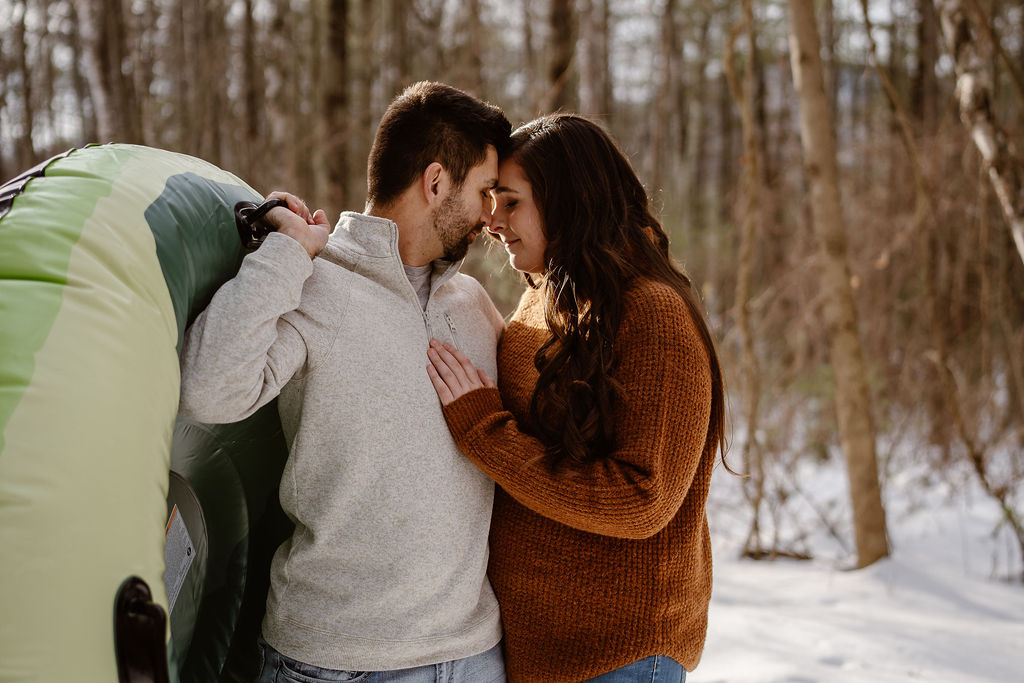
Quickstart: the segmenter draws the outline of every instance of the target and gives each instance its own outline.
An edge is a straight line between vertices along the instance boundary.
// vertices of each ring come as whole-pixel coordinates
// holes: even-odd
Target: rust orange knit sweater
[[[696,667],[704,645],[711,588],[711,547],[704,509],[716,451],[705,444],[712,402],[709,360],[696,327],[681,297],[666,285],[646,282],[633,285],[626,294],[625,312],[615,344],[619,359],[615,378],[623,384],[625,400],[618,406],[616,448],[609,459],[576,467],[577,476],[556,475],[542,462],[531,462],[545,453],[543,445],[519,428],[526,417],[537,377],[532,358],[547,336],[540,291],[526,291],[499,348],[499,389],[480,388],[451,403],[444,412],[463,453],[498,483],[490,540],[489,576],[501,606],[507,674],[512,682],[558,683],[584,680],[654,654],[669,655],[690,671]]]

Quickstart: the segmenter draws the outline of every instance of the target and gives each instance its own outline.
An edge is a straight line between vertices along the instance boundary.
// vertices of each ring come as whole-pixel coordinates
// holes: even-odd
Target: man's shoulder
[[[483,285],[475,278],[467,274],[459,272],[450,280],[452,302],[457,308],[468,309],[466,312],[483,316],[496,334],[500,335],[504,327],[504,320]]]
[[[449,284],[454,292],[462,297],[469,297],[474,304],[482,308],[489,309],[495,306],[483,285],[474,277],[465,273],[459,272],[452,277]]]

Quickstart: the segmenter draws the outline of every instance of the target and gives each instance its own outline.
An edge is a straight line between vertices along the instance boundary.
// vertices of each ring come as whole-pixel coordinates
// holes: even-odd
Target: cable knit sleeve
[[[449,405],[444,411],[450,427],[464,453],[518,502],[545,517],[584,531],[622,538],[646,538],[664,529],[686,497],[704,450],[711,409],[711,382],[709,360],[696,327],[683,300],[665,285],[647,283],[630,291],[616,343],[619,361],[615,375],[625,391],[616,411],[616,447],[609,457],[554,473],[546,462],[544,445],[521,430],[513,414],[504,409],[498,389],[477,389]]]

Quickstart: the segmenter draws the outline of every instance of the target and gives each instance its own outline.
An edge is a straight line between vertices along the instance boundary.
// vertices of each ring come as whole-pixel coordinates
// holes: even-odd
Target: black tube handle
[[[169,683],[165,638],[167,617],[163,608],[152,601],[151,591],[145,581],[136,576],[131,576],[122,583],[115,598],[115,654],[117,662],[119,683]]]
[[[247,251],[256,250],[270,232],[274,232],[277,229],[265,220],[265,216],[272,208],[281,207],[287,208],[287,203],[280,199],[270,199],[258,205],[248,201],[242,201],[235,204],[234,209],[237,230],[243,246]]]

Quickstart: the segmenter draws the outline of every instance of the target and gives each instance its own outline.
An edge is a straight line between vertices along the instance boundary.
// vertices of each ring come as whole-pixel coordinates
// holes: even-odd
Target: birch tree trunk
[[[956,91],[958,99],[961,119],[969,131],[987,167],[989,178],[1000,204],[1020,257],[1024,262],[1024,168],[1014,149],[1012,143],[997,120],[992,104],[992,79],[989,67],[992,48],[981,33],[974,31],[967,9],[960,0],[935,0],[946,45],[954,61],[957,80]]]
[[[884,513],[879,484],[873,420],[847,260],[845,230],[839,186],[831,113],[828,108],[820,56],[820,43],[815,21],[813,0],[789,0],[790,18],[790,54],[792,70],[799,101],[800,126],[805,165],[809,183],[812,217],[821,246],[823,291],[825,299],[823,317],[829,340],[830,359],[836,382],[836,405],[842,449],[847,463],[859,568],[867,566],[889,554]]]

